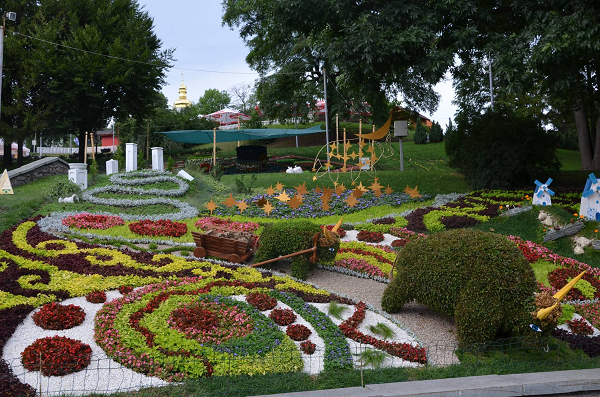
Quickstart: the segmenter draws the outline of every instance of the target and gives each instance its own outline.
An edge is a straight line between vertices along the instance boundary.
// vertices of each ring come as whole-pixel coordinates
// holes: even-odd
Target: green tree
[[[96,131],[106,127],[109,117],[123,118],[130,115],[139,120],[145,119],[151,112],[155,95],[164,82],[165,72],[172,59],[172,50],[161,51],[161,42],[153,31],[153,21],[135,0],[49,0],[41,3],[36,14],[35,37],[46,41],[36,41],[30,56],[43,60],[40,65],[43,89],[40,100],[46,107],[52,122],[48,124],[48,130],[79,135],[80,142],[84,141],[86,131]],[[84,153],[80,151],[78,160],[83,161]]]
[[[434,143],[435,142],[442,142],[443,140],[443,133],[442,128],[439,123],[435,122],[432,125],[430,132],[429,137],[430,142]]]
[[[199,114],[206,115],[217,111],[223,108],[228,107],[231,102],[231,99],[229,95],[226,91],[220,91],[216,89],[208,89],[204,91],[204,95],[200,97],[196,105]]]
[[[414,136],[414,140],[415,144],[423,144],[427,143],[428,138],[427,127],[422,124],[419,117],[418,117],[417,121]]]

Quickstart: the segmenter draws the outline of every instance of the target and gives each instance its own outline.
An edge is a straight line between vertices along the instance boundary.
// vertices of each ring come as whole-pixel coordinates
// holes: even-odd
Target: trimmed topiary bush
[[[428,135],[426,126],[422,125],[422,124],[419,119],[417,122],[415,131],[414,136],[414,143],[417,144],[423,144],[427,143]]]
[[[497,338],[531,332],[529,325],[532,321],[531,312],[535,311],[534,294],[536,283],[533,271],[517,246],[501,235],[469,229],[459,229],[432,234],[428,238],[408,242],[398,255],[395,264],[398,273],[385,291],[382,300],[382,308],[388,312],[399,312],[406,303],[414,299],[441,313],[455,317],[459,340],[462,344],[489,341]]]
[[[321,227],[307,220],[301,219],[284,221],[266,227],[260,236],[259,244],[255,256],[254,262],[256,263],[304,250],[313,247],[313,236],[320,232],[317,254],[318,261],[322,263],[332,263],[339,248],[340,240],[336,233],[330,232],[333,239],[328,241],[325,237]],[[307,278],[309,269],[309,259],[313,253],[306,254],[292,257],[292,276],[304,280]]]
[[[432,125],[429,136],[429,141],[433,143],[436,142],[442,142],[443,140],[443,132],[442,128],[439,123],[435,122]]]

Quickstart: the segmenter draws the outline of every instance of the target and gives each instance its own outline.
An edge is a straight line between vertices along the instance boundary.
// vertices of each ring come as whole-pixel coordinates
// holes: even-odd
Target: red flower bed
[[[343,228],[339,227],[336,232],[340,238],[341,238],[345,237],[346,233],[346,232]],[[326,226],[321,226],[323,229],[323,227],[327,227],[327,229],[331,231],[334,227],[336,225],[328,225]]]
[[[262,311],[270,310],[276,307],[277,303],[277,299],[271,297],[265,294],[261,293],[251,293],[246,296],[246,301],[253,306]]]
[[[286,333],[292,340],[297,341],[303,341],[307,339],[310,335],[312,332],[305,326],[300,324],[297,324],[293,325],[287,326]]]
[[[119,289],[118,290],[121,294],[126,295],[132,292],[133,291],[133,287],[129,286],[121,286],[117,288]]]
[[[142,220],[142,221],[130,223],[129,226],[130,231],[138,235],[151,236],[156,236],[179,237],[183,235],[187,232],[187,224],[179,222],[174,222],[170,220],[160,220],[156,221],[148,220]]]
[[[548,279],[551,286],[559,290],[570,281],[567,279],[574,279],[580,273],[580,269],[576,268],[558,268],[548,273]],[[600,298],[600,280],[599,280],[588,272],[583,275],[582,279],[589,282],[596,290],[593,298]],[[565,300],[583,300],[587,299],[576,286],[565,296]]]
[[[315,352],[316,348],[316,344],[315,344],[309,340],[307,340],[302,342],[301,341],[300,346],[301,350],[306,354],[311,355]]]
[[[572,332],[579,335],[592,335],[594,332],[592,326],[589,325],[585,319],[577,319],[568,321],[567,322]]]
[[[107,297],[105,292],[103,291],[92,291],[86,295],[86,300],[91,303],[103,303],[106,301]]]
[[[372,243],[378,243],[384,240],[384,237],[382,233],[378,232],[369,231],[365,230],[362,230],[358,233],[357,238],[360,242],[361,241]]]
[[[39,339],[29,346],[22,352],[21,357],[22,362],[25,368],[31,371],[41,370],[42,375],[47,376],[62,376],[79,371],[89,365],[91,358],[92,351],[89,345],[77,340],[59,336],[56,336]]]
[[[72,328],[81,324],[85,318],[85,311],[80,307],[72,304],[65,306],[55,302],[54,302],[43,305],[41,309],[32,316],[35,324],[44,329],[51,330],[63,330]]]
[[[286,326],[291,324],[296,320],[297,316],[292,310],[288,309],[283,309],[277,308],[272,311],[269,316],[275,323],[281,326]]]
[[[359,302],[356,306],[355,313],[341,324],[339,325],[339,329],[343,332],[345,336],[357,342],[371,345],[390,354],[412,362],[427,363],[426,353],[425,349],[413,346],[406,343],[398,343],[383,341],[374,337],[364,334],[357,329],[364,319],[366,312],[366,306],[363,302]]]
[[[71,215],[62,220],[63,225],[70,227],[73,227],[89,229],[107,229],[115,226],[124,225],[124,221],[120,216],[100,215],[83,213],[81,214]]]

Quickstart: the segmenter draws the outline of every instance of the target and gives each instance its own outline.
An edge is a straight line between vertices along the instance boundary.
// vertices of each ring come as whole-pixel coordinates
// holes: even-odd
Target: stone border
[[[68,175],[69,167],[69,163],[58,157],[45,157],[8,172],[8,174],[12,187],[21,186],[47,176],[65,174],[63,175]]]

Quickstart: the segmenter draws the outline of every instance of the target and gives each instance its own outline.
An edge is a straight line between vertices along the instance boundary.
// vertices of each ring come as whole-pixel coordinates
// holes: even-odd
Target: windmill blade
[[[536,180],[535,179],[534,184],[537,185],[539,187],[541,187],[542,183],[540,181]]]
[[[589,197],[590,196],[594,193],[594,190],[590,189],[588,190],[583,192],[582,197],[585,198]]]
[[[535,195],[539,198],[541,198],[544,192],[544,190],[540,189],[539,189],[538,193]]]
[[[595,177],[594,173],[590,173],[588,177],[589,177],[593,184],[597,184],[598,182],[597,178]]]
[[[547,189],[547,193],[551,195],[549,196],[554,196],[555,193],[550,189]]]
[[[545,184],[548,186],[549,185],[553,182],[553,179],[552,178],[548,178],[548,179]]]

